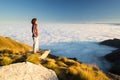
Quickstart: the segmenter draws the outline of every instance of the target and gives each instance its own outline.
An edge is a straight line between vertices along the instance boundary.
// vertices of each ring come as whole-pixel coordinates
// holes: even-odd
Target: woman
[[[35,18],[33,18],[31,22],[32,24],[32,32],[33,44],[33,53],[36,53],[38,50],[38,32],[37,23],[37,19]]]

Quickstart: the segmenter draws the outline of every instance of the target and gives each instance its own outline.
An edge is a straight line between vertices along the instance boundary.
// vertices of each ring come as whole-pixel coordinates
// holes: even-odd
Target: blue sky
[[[16,22],[29,21],[34,17],[38,18],[39,21],[45,23],[76,23],[93,22],[97,22],[114,23],[120,23],[120,0],[0,0],[0,22]]]

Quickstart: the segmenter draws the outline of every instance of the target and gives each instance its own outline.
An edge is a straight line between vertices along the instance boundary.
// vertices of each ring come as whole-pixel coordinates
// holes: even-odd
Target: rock
[[[110,73],[106,73],[108,77],[112,80],[120,80],[120,76],[113,74],[109,72]]]
[[[50,50],[41,50],[41,54],[40,59],[45,59],[48,55],[50,52]]]
[[[25,62],[21,63],[18,63],[5,66],[1,67],[0,68],[0,80],[58,80],[58,79],[54,71],[51,70],[46,68],[41,65],[36,65],[32,63],[28,62],[25,63]]]

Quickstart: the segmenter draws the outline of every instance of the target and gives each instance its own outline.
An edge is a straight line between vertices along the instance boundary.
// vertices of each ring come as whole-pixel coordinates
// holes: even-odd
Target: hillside
[[[119,80],[120,80],[120,39],[115,39],[117,38],[113,39],[106,40],[102,42],[101,43],[101,44],[114,47],[117,49],[113,51],[112,52],[107,54],[107,55],[104,56],[106,60],[108,60],[112,65],[109,71],[110,72],[119,76]]]
[[[27,45],[16,41],[8,37],[4,37],[0,36],[0,52],[1,52],[5,50],[9,50],[15,53],[24,53],[31,50],[33,48]]]
[[[1,39],[0,44],[1,48],[0,49],[1,50],[0,53],[0,64],[1,66],[8,65],[12,63],[17,63],[24,62],[28,61],[38,65],[38,64],[42,64],[43,66],[48,68],[54,70],[57,75],[59,79],[60,80],[110,80],[97,66],[92,64],[88,65],[80,62],[75,58],[70,58],[55,56],[50,54],[46,60],[41,60],[39,57],[41,56],[37,54],[27,54],[31,49],[31,47],[19,42],[17,42],[9,38],[7,38],[0,36],[0,41]],[[22,53],[24,54],[21,54]],[[7,74],[6,75],[7,77]]]

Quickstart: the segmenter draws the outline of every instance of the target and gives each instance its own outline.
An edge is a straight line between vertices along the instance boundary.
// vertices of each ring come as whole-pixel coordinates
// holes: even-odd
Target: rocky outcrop
[[[109,39],[111,40],[107,40],[100,43],[101,44],[114,47],[117,48],[119,48],[119,49],[116,50],[111,52],[112,53],[110,53],[106,55],[105,54],[105,59],[112,63],[112,66],[110,70],[109,69],[110,72],[115,74],[120,75],[120,44],[120,39]]]
[[[120,80],[120,76],[113,74],[109,72],[105,74],[112,80]]]
[[[54,71],[51,70],[46,68],[41,65],[36,65],[32,63],[28,62],[25,63],[24,61],[23,63],[19,63],[13,64],[6,66],[0,67],[0,80],[58,80],[58,79]]]
[[[109,46],[117,48],[120,48],[120,39],[117,39],[116,38],[107,40],[101,42],[100,44]]]
[[[115,63],[120,62],[120,49],[116,49],[118,50],[113,51],[109,54],[105,55],[105,58],[109,61]]]
[[[113,64],[110,70],[109,71],[115,74],[116,74],[120,75],[120,49],[118,49],[114,51],[109,54],[105,55],[105,58],[110,62]]]

